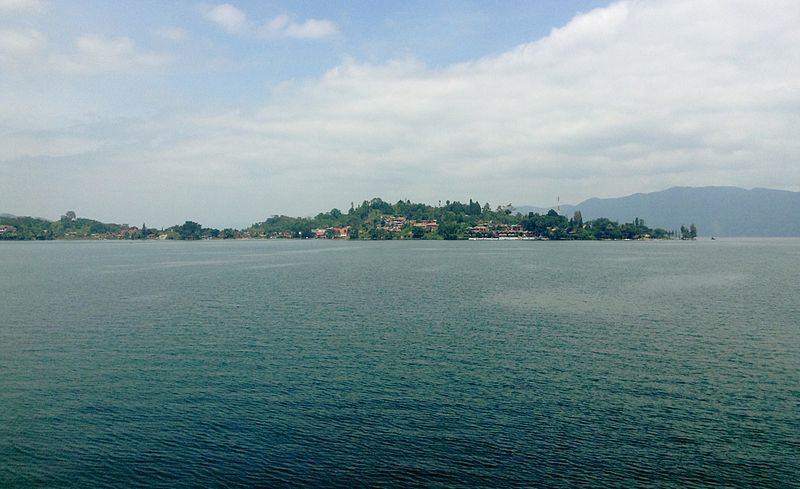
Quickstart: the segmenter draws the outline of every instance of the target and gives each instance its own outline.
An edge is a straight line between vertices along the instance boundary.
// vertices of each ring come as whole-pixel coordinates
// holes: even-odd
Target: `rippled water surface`
[[[65,242],[0,244],[0,487],[395,486],[460,487],[599,486],[793,486],[800,475],[800,240],[720,240],[713,242],[336,242],[326,241],[202,242]]]

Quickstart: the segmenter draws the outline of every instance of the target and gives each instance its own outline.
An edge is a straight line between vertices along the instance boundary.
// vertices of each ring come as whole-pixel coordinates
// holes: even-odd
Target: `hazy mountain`
[[[621,222],[629,222],[638,217],[645,220],[648,226],[669,229],[679,229],[681,225],[696,224],[700,236],[752,236],[756,237],[800,236],[800,192],[793,192],[758,188],[749,190],[733,187],[676,187],[652,193],[641,193],[619,198],[594,198],[586,200],[575,206],[561,205],[560,213],[570,216],[578,208],[585,220],[604,216]],[[545,212],[549,209],[518,207],[519,212]]]
[[[14,218],[18,216],[16,216],[11,214],[5,213],[0,213],[0,218]]]

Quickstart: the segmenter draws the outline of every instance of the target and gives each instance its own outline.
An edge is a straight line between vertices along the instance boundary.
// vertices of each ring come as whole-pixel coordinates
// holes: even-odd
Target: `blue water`
[[[528,487],[532,486],[799,487],[800,462],[800,239],[675,242],[407,242],[265,241],[240,242],[65,242],[0,244],[0,487],[176,487],[307,486]]]

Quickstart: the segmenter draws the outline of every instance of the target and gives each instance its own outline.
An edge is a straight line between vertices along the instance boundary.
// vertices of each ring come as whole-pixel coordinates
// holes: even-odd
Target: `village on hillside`
[[[680,231],[648,227],[642,219],[636,218],[633,222],[620,224],[607,218],[600,218],[584,221],[580,211],[576,211],[569,218],[552,209],[544,214],[515,212],[510,204],[493,208],[471,200],[467,203],[451,202],[436,206],[400,200],[394,205],[376,197],[357,206],[352,205],[346,213],[336,209],[309,217],[272,216],[245,229],[224,229],[208,228],[192,221],[162,229],[105,223],[77,216],[74,211],[69,211],[56,221],[28,217],[0,216],[0,240],[96,239],[101,240],[201,240],[224,239],[326,239],[371,240],[420,239],[469,240],[610,240],[693,239],[698,235],[695,225],[682,226]]]

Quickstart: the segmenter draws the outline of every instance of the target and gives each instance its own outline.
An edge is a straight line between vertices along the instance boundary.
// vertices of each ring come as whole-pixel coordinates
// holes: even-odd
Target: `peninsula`
[[[647,227],[642,219],[636,218],[631,222],[621,224],[604,217],[584,221],[580,210],[575,210],[570,218],[552,209],[543,214],[532,212],[525,214],[516,211],[511,204],[492,207],[487,203],[483,205],[470,199],[468,203],[446,201],[443,205],[434,206],[402,200],[392,204],[377,197],[343,212],[335,208],[312,217],[293,217],[275,215],[244,229],[226,229],[207,228],[193,221],[161,229],[107,223],[79,217],[71,210],[56,221],[30,217],[0,215],[0,240],[105,239],[131,239],[191,240],[212,239],[353,239],[370,240],[417,239],[574,240],[694,239],[698,234],[695,225],[681,226],[681,231]]]

